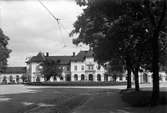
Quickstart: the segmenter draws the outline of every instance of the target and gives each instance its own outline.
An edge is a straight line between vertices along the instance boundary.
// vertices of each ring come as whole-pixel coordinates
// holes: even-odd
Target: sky
[[[53,56],[54,55],[72,55],[73,52],[78,52],[81,50],[88,50],[88,47],[83,45],[78,47],[72,44],[72,39],[77,37],[76,36],[72,37],[69,37],[69,33],[73,28],[73,24],[76,20],[78,15],[79,16],[82,12],[82,8],[77,5],[76,5],[75,1],[71,0],[42,0],[42,3],[46,5],[48,8],[56,17],[61,19],[58,24],[57,22],[47,11],[39,2],[38,0],[0,0],[0,25],[5,35],[6,35],[10,38],[8,48],[13,50],[12,51],[11,55],[10,53],[10,57],[8,60],[8,65],[11,66],[25,66],[26,57],[27,58],[37,55],[38,52],[45,52],[43,53],[49,52],[49,55]]]

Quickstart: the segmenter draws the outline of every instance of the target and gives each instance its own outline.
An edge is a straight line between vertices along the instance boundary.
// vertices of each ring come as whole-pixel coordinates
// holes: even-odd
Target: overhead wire
[[[41,0],[38,0],[39,2],[47,11],[57,22],[59,25],[59,20],[62,20],[58,18],[47,8]]]
[[[64,35],[62,29],[61,28],[63,28],[65,32],[66,30],[62,23],[60,26],[60,20],[62,19],[57,18],[49,9],[41,0],[38,0],[39,2],[42,6],[43,7],[44,7],[49,14],[56,20],[58,27],[59,30],[62,36]],[[67,47],[67,46],[64,42],[65,42],[63,37],[62,42],[63,40],[64,45],[63,43],[63,48]],[[61,26],[62,26],[63,27],[61,27]],[[67,33],[68,35],[68,32]]]

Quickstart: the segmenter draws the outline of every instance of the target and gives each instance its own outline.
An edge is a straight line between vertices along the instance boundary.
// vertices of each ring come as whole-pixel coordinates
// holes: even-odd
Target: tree
[[[55,61],[51,59],[47,58],[41,63],[42,68],[41,73],[42,74],[43,74],[46,79],[46,81],[50,80],[51,77],[56,77],[56,76],[60,77],[62,72],[62,69],[60,64],[60,60]]]
[[[138,32],[138,27],[144,27],[139,25],[137,22],[141,17],[140,16],[134,14],[142,12],[141,11],[141,9],[139,10],[135,10],[138,9],[142,7],[138,5],[138,2],[128,2],[128,1],[122,4],[113,0],[106,0],[102,1],[94,2],[94,5],[89,5],[84,11],[83,15],[80,16],[74,25],[74,29],[71,34],[78,33],[80,33],[79,34],[78,38],[74,40],[74,43],[77,44],[81,42],[88,44],[92,47],[95,53],[95,57],[99,60],[98,61],[103,63],[107,61],[111,61],[116,58],[120,60],[126,64],[126,67],[128,71],[128,83],[127,88],[131,88],[131,71],[133,72],[135,76],[136,90],[139,90],[138,76],[138,72],[140,64],[141,57],[140,58],[137,56],[141,56],[141,50],[145,46],[138,48],[139,44],[137,43],[141,43],[143,32],[145,33],[145,29],[140,30],[140,32]],[[143,17],[145,15],[139,15]],[[129,15],[134,15],[132,16]]]
[[[152,61],[153,83],[152,103],[152,105],[156,105],[158,103],[159,95],[159,66],[160,60],[159,62],[160,56],[160,44],[159,44],[161,39],[163,39],[160,36],[162,31],[166,32],[167,31],[166,27],[167,23],[165,20],[166,20],[167,10],[167,5],[166,0],[156,0],[153,2],[149,0],[144,0],[144,5],[146,10],[148,14],[148,19],[152,28],[150,31],[152,33],[151,37],[152,53],[153,56]]]
[[[120,33],[120,38],[113,37],[112,40],[110,37],[116,33],[108,33],[110,32],[112,27],[113,27],[113,24],[117,24],[120,20],[119,16],[123,14],[123,7],[119,4],[110,0],[111,1],[106,0],[102,1],[99,0],[98,2],[90,1],[91,2],[90,4],[88,3],[89,8],[88,6],[84,11],[84,13],[80,16],[79,16],[77,21],[75,22],[74,27],[75,28],[71,33],[71,35],[76,33],[80,33],[79,34],[78,38],[73,41],[75,45],[76,44],[82,42],[91,46],[92,47],[93,47],[95,53],[95,57],[97,58],[100,63],[104,63],[110,61],[111,61],[116,58],[117,59],[121,60],[123,63],[124,61],[123,57],[120,54],[119,49],[123,48],[121,37],[122,36],[123,36],[121,32]],[[130,68],[126,68],[128,69],[128,78],[131,78],[131,72]],[[131,88],[131,81],[132,80],[128,79],[128,84],[127,88]],[[127,57],[127,62],[125,64],[129,67],[131,67],[127,65],[131,64],[128,61],[131,58]],[[81,3],[81,5],[86,3],[82,3],[86,1],[81,1]],[[119,27],[115,28],[119,30],[121,28]],[[90,5],[94,3],[96,5]],[[120,45],[121,43],[121,47]]]
[[[28,82],[28,77],[30,77],[26,74],[23,74],[21,77],[21,78],[23,82],[24,84],[24,82]]]
[[[81,5],[87,5],[87,9],[84,9],[84,13],[80,16],[78,18],[74,25],[74,29],[71,34],[79,33],[78,38],[74,40],[75,45],[82,42],[92,47],[95,53],[95,57],[100,61],[111,61],[115,57],[119,58],[125,62],[128,73],[133,72],[135,76],[135,82],[136,90],[140,89],[139,88],[138,81],[138,71],[140,70],[140,66],[146,68],[151,66],[150,70],[153,72],[153,87],[152,100],[152,104],[156,104],[158,102],[159,94],[159,59],[161,51],[160,52],[161,48],[159,43],[162,39],[161,34],[166,31],[166,24],[165,20],[166,12],[166,0],[120,0],[116,2],[115,0],[106,0],[102,1],[98,0],[80,0],[77,2]],[[128,77],[130,78],[130,74]]]
[[[9,58],[9,54],[11,51],[11,50],[7,48],[9,38],[5,35],[1,29],[0,30],[0,72],[4,71],[4,70],[7,65],[7,58]]]

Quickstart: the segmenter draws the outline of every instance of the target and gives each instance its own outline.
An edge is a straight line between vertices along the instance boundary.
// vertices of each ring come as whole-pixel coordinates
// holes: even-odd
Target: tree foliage
[[[0,71],[4,71],[3,70],[7,65],[7,58],[9,58],[9,55],[11,51],[12,50],[8,49],[8,46],[7,48],[9,38],[5,35],[1,29],[0,30]]]
[[[135,76],[135,81],[137,89],[139,89],[138,80],[138,73],[141,67],[146,68],[153,72],[153,94],[154,100],[157,100],[159,92],[159,64],[161,63],[159,58],[161,57],[165,59],[166,49],[166,29],[167,31],[166,23],[167,25],[166,18],[166,0],[120,0],[116,2],[116,0],[103,0],[105,1],[95,0],[91,1],[87,0],[81,0],[77,2],[81,5],[86,5],[88,6],[84,9],[84,13],[78,17],[78,20],[74,24],[74,29],[70,35],[79,34],[77,39],[74,39],[73,42],[74,44],[78,44],[81,42],[87,44],[92,48],[95,53],[95,56],[98,61],[103,63],[107,61],[112,61],[113,57],[123,61],[126,66],[127,70],[132,71]]]
[[[47,81],[50,80],[51,77],[54,77],[59,76],[60,77],[62,72],[62,68],[61,67],[59,59],[58,61],[55,61],[47,58],[41,63],[42,69],[41,70],[41,74],[43,74]]]

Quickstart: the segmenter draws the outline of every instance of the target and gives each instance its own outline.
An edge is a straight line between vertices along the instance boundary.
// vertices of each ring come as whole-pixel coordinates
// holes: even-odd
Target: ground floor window
[[[78,75],[76,73],[74,76],[74,80],[78,81],[76,80],[78,80]]]
[[[81,76],[81,80],[85,80],[85,75],[83,73]]]
[[[104,76],[104,81],[108,81],[108,75],[106,73]]]
[[[99,73],[97,76],[97,80],[100,81],[101,81],[101,75]]]
[[[91,74],[89,74],[89,80],[92,81],[93,81],[93,75]]]

